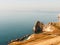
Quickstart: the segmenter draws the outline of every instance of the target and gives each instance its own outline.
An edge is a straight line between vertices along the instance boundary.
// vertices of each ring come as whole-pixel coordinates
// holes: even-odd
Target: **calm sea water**
[[[59,12],[54,11],[56,12],[50,11],[37,11],[23,12],[19,11],[21,12],[17,11],[13,12],[15,11],[12,12],[0,12],[0,45],[7,45],[8,43],[9,41],[10,43],[10,39],[11,40],[22,37],[23,36],[27,34],[29,34],[33,33],[32,29],[35,22],[38,20],[46,24],[46,23],[50,22],[54,22],[58,21],[57,18],[57,14],[58,16]]]

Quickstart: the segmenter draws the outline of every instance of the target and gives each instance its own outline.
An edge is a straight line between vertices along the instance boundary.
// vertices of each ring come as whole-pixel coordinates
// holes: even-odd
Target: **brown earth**
[[[52,23],[55,25],[50,25],[52,29],[49,29],[54,31],[50,32],[45,31],[45,32],[38,34],[33,34],[29,36],[27,40],[21,41],[17,41],[9,43],[8,45],[60,45],[60,22],[56,22],[58,23]],[[49,26],[48,24],[46,29],[47,31],[47,29]],[[54,28],[52,28],[52,27],[53,27]]]

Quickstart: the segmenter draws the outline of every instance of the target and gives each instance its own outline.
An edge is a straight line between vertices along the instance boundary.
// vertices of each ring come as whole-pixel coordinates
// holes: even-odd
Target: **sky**
[[[15,10],[19,11],[32,10],[40,10],[45,11],[47,10],[52,11],[50,10],[55,11],[60,11],[60,0],[0,0],[0,10]]]

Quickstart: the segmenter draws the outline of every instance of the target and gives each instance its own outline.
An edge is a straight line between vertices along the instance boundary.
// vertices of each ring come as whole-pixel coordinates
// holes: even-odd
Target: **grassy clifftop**
[[[27,40],[22,42],[18,41],[10,43],[9,45],[58,45],[60,42],[60,35],[56,35],[52,34],[54,35],[51,35],[44,33],[42,34],[33,34],[31,35],[31,39]]]
[[[27,40],[21,41],[17,41],[9,43],[8,45],[60,45],[60,22],[53,22],[51,26],[50,24],[51,29],[49,30],[55,30],[53,32],[49,33],[50,32],[45,32],[38,34],[33,34],[28,37]],[[48,29],[49,25],[47,25],[47,27]],[[53,28],[52,29],[52,27],[53,27]],[[58,33],[58,34],[57,35],[57,33]],[[46,29],[46,30],[47,30],[47,29]]]
[[[60,22],[56,22],[58,23],[55,23],[55,26],[60,29]]]

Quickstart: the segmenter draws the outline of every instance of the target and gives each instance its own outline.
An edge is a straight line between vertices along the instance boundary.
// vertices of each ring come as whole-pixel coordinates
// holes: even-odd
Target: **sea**
[[[57,19],[59,12],[60,14],[60,11],[0,11],[0,45],[8,45],[8,44],[11,40],[15,40],[15,39],[23,37],[25,35],[35,33],[33,31],[33,27],[36,22],[39,21],[45,23],[43,24],[48,24],[50,22],[58,22],[58,17]]]

